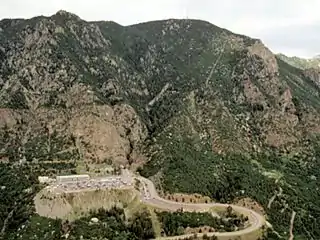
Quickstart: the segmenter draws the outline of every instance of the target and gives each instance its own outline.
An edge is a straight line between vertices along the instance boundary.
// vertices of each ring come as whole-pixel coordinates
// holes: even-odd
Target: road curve
[[[144,187],[144,191],[148,191],[149,196],[147,197],[142,193],[141,200],[147,204],[158,208],[175,211],[176,210],[183,208],[184,211],[206,211],[213,207],[221,207],[225,208],[231,206],[233,210],[244,215],[248,217],[250,224],[247,228],[240,230],[232,232],[222,232],[206,233],[207,236],[211,236],[215,235],[221,239],[226,239],[235,238],[240,236],[247,237],[245,239],[257,239],[261,233],[261,229],[266,223],[265,218],[261,215],[254,211],[250,209],[230,204],[210,203],[206,204],[202,203],[180,203],[164,199],[159,196],[154,185],[150,180],[140,176],[135,177],[142,183]],[[161,239],[175,239],[183,237],[188,237],[194,234],[188,234],[188,235],[169,237],[158,238]],[[204,234],[198,234],[199,238]]]

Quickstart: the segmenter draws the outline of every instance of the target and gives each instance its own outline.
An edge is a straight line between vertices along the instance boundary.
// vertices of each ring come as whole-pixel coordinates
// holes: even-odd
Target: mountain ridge
[[[259,40],[236,34],[203,21],[170,19],[126,26],[104,21],[87,22],[74,15],[63,10],[49,17],[40,17],[24,20],[8,19],[0,21],[0,102],[1,113],[0,120],[1,134],[0,158],[5,164],[27,166],[34,175],[44,174],[48,175],[102,171],[101,166],[113,166],[128,165],[156,181],[164,194],[178,192],[193,193],[197,192],[223,202],[232,202],[245,197],[249,197],[264,207],[268,218],[280,235],[287,237],[286,231],[293,209],[297,212],[297,223],[305,222],[309,224],[307,228],[295,224],[296,231],[302,238],[315,239],[319,231],[311,228],[318,223],[319,212],[316,207],[320,200],[315,191],[305,198],[308,187],[318,188],[317,182],[311,179],[320,177],[316,170],[320,163],[317,159],[319,155],[320,91],[317,72],[307,73],[303,70],[290,65],[274,54]],[[280,187],[285,192],[276,198],[273,207],[268,207],[269,200]],[[51,160],[56,163],[47,164]]]
[[[314,56],[316,57],[310,58],[301,58],[296,56],[290,57],[287,56],[283,54],[277,54],[278,57],[289,64],[301,69],[315,68],[319,68],[320,66],[320,62],[319,55]]]

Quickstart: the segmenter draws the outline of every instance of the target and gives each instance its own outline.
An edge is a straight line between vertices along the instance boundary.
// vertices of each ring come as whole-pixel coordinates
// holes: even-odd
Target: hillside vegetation
[[[87,216],[79,219],[73,222],[49,219],[41,217],[36,215],[26,222],[23,228],[19,228],[15,234],[9,235],[7,239],[21,239],[40,240],[45,239],[52,240],[63,239],[67,238],[72,240],[85,239],[99,239],[134,240],[149,239],[154,237],[151,220],[147,212],[138,213],[131,219],[127,219],[122,208],[113,208],[108,211],[101,209],[92,212]]]
[[[186,234],[186,229],[192,229],[199,228],[198,232],[200,233],[204,231],[202,228],[208,228],[207,232],[215,232],[213,231],[222,232],[231,232],[240,229],[244,228],[247,219],[243,217],[239,217],[234,214],[228,214],[223,218],[214,217],[209,213],[185,212],[179,211],[174,213],[168,212],[159,212],[158,214],[159,220],[162,224],[163,234],[167,236],[177,236]]]
[[[297,68],[303,69],[314,68],[319,68],[320,66],[320,59],[318,55],[317,57],[308,59],[296,57],[289,57],[283,54],[276,55],[284,61]]]
[[[106,166],[128,165],[155,181],[163,192],[200,193],[220,202],[235,202],[248,197],[263,207],[269,222],[274,226],[269,239],[288,238],[292,213],[296,213],[293,224],[295,239],[319,240],[320,236],[319,156],[320,110],[320,73],[316,70],[307,71],[291,65],[265,47],[260,40],[237,34],[200,20],[181,20],[173,19],[123,26],[113,22],[86,22],[75,15],[64,11],[60,11],[49,17],[37,17],[30,19],[4,19],[0,21],[0,158],[1,166],[0,191],[4,194],[0,201],[0,227],[2,236],[10,236],[27,223],[33,231],[51,232],[46,224],[36,228],[32,219],[36,218],[31,200],[37,192],[36,177],[41,174],[51,175],[77,173],[80,167],[90,171],[89,165]],[[56,221],[49,226],[59,226]]]

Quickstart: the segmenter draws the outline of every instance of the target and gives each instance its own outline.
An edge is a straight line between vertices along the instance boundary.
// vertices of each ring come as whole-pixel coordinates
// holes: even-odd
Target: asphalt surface
[[[234,205],[215,203],[182,203],[160,198],[152,181],[140,176],[133,176],[130,170],[124,169],[121,175],[117,176],[98,178],[74,182],[55,182],[50,188],[58,192],[77,192],[88,191],[98,189],[120,188],[132,187],[132,183],[133,178],[140,180],[142,187],[140,192],[141,196],[141,201],[151,206],[170,211],[175,211],[180,209],[191,212],[195,211],[200,212],[205,212],[214,207],[225,208],[232,206],[233,210],[248,217],[250,225],[244,229],[232,232],[220,232],[206,233],[207,236],[211,236],[215,235],[221,239],[231,239],[239,236],[246,237],[242,239],[248,240],[252,238],[247,238],[251,233],[253,236],[256,231],[259,235],[258,231],[266,224],[265,217],[250,209]],[[164,237],[158,239],[166,239],[170,240],[177,239],[178,235],[174,237]],[[179,238],[193,236],[193,234],[189,234],[187,235],[179,236]],[[197,234],[200,237],[204,234]],[[218,216],[217,212],[215,216]]]
[[[143,184],[143,189],[141,192],[141,201],[149,205],[162,209],[174,211],[183,208],[184,211],[207,211],[211,208],[215,207],[226,208],[230,205],[234,211],[241,213],[248,217],[250,225],[244,229],[232,232],[220,232],[206,233],[207,236],[227,237],[232,237],[249,235],[252,233],[254,236],[254,232],[258,232],[266,223],[264,216],[261,215],[254,211],[250,209],[230,204],[210,203],[206,204],[202,203],[180,203],[164,199],[159,196],[152,181],[149,180],[140,176],[135,177]],[[178,237],[163,237],[162,239],[175,239]],[[183,235],[183,237],[191,236],[194,234]],[[202,236],[204,234],[198,234],[198,236]]]
[[[125,175],[121,175],[119,176],[103,177],[97,178],[93,178],[85,180],[71,181],[62,182],[56,181],[52,184],[50,185],[50,189],[51,189],[57,192],[62,192],[69,193],[76,192],[89,191],[101,189],[119,189],[129,187],[133,184],[132,183],[130,178],[130,174],[129,176]]]

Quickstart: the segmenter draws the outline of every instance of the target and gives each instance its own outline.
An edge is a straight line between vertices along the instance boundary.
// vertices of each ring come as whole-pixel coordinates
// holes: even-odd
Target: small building
[[[90,176],[88,175],[66,175],[64,176],[57,176],[56,179],[58,183],[74,182],[85,181],[90,180]]]
[[[39,176],[38,179],[39,182],[42,183],[49,183],[50,182],[50,178],[46,176]]]

